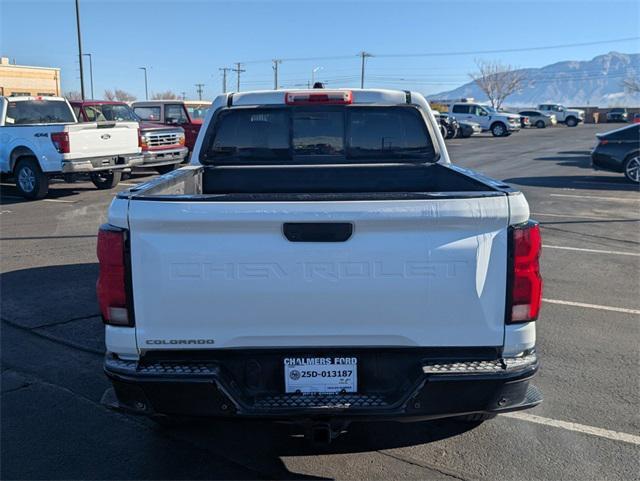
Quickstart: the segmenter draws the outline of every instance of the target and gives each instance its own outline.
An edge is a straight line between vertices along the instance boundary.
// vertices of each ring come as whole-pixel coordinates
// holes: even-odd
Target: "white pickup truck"
[[[578,109],[570,109],[559,104],[541,104],[537,106],[539,110],[548,115],[554,114],[558,123],[563,123],[570,127],[575,127],[580,123],[584,122],[585,116],[584,110]]]
[[[500,111],[486,105],[468,102],[461,102],[449,104],[449,115],[454,117],[459,121],[469,121],[478,123],[483,131],[490,131],[494,137],[501,137],[510,135],[511,133],[519,131],[521,126],[520,115]]]
[[[111,189],[120,181],[122,170],[142,164],[143,160],[139,143],[138,122],[95,122],[79,124],[71,107],[64,98],[56,97],[0,97],[0,173],[13,175],[19,193],[27,199],[41,199],[48,194],[49,179],[54,176],[64,176],[87,172],[98,189]]]
[[[535,323],[540,306],[542,283],[539,271],[540,233],[523,195],[504,184],[451,165],[442,136],[425,99],[419,93],[387,90],[307,90],[225,94],[216,98],[199,135],[190,165],[119,194],[110,207],[107,223],[100,228],[97,247],[100,266],[97,294],[106,329],[105,370],[114,388],[105,393],[104,403],[163,421],[176,416],[261,417],[305,423],[314,442],[329,442],[349,421],[380,418],[413,420],[447,417],[482,420],[503,412],[529,408],[541,402],[540,392],[529,382],[537,370]]]

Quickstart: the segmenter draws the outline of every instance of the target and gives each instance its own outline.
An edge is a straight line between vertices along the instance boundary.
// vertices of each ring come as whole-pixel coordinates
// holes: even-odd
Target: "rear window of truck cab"
[[[237,107],[222,110],[217,114],[207,130],[200,156],[201,164],[263,164],[395,162],[399,161],[416,162],[430,162],[438,159],[421,111],[412,106],[353,106]]]
[[[10,98],[7,107],[5,122],[8,125],[40,124],[59,123],[76,123],[74,115],[68,104],[64,101],[60,100],[41,100],[37,99],[31,100],[11,101]]]

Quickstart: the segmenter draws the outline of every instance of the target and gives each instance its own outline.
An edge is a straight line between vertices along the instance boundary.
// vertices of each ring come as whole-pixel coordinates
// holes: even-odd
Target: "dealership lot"
[[[476,427],[447,422],[357,425],[327,448],[314,450],[286,426],[240,422],[211,422],[166,431],[145,420],[111,412],[99,402],[108,384],[101,371],[103,335],[94,293],[97,266],[95,256],[96,229],[106,218],[107,205],[116,191],[97,191],[91,183],[53,184],[48,199],[25,203],[10,184],[2,184],[1,226],[2,278],[2,478],[212,479],[298,478],[311,479],[637,479],[640,439],[638,367],[640,323],[640,193],[619,174],[595,172],[590,169],[589,151],[595,142],[594,134],[614,127],[586,125],[572,129],[564,127],[526,130],[505,139],[482,135],[448,142],[452,161],[519,187],[526,193],[534,218],[542,222],[544,239],[543,274],[545,279],[544,306],[538,325],[538,347],[543,365],[536,381],[546,401],[533,411],[504,416]],[[142,175],[135,175],[123,188],[147,179]]]

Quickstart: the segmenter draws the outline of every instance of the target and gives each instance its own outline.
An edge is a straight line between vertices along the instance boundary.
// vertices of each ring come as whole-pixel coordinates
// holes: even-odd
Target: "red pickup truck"
[[[123,102],[95,100],[88,100],[84,101],[70,101],[71,105],[79,122],[122,121],[134,121],[139,122],[140,130],[140,143],[144,160],[142,167],[153,168],[161,174],[166,173],[173,170],[186,159],[188,152],[185,142],[185,133],[183,128],[179,126],[167,126],[156,123],[147,122],[137,116],[129,105]]]
[[[184,129],[186,138],[186,145],[190,152],[192,151],[194,146],[203,121],[202,118],[193,118],[190,114],[184,101],[180,100],[153,100],[151,101],[137,101],[132,103],[132,107],[137,116],[144,121],[154,122],[174,126],[179,126]]]

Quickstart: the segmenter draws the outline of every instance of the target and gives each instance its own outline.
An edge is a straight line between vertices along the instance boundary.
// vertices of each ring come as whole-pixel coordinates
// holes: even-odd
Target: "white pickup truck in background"
[[[138,122],[102,122],[78,123],[71,107],[65,99],[58,97],[0,97],[0,172],[13,175],[19,193],[30,200],[42,198],[47,195],[50,177],[82,173],[89,174],[93,183],[100,189],[112,189],[119,181],[123,170],[143,163],[139,141]]]
[[[584,110],[578,109],[570,109],[559,104],[540,104],[537,108],[544,113],[549,115],[554,114],[558,123],[563,123],[570,127],[575,127],[580,123],[584,122],[585,114]]]
[[[118,194],[97,237],[100,267],[97,294],[106,329],[105,371],[114,385],[103,398],[111,406],[164,421],[176,416],[257,417],[303,423],[314,442],[328,442],[351,421],[369,419],[424,419],[455,417],[476,421],[539,404],[542,395],[529,381],[537,371],[535,324],[540,306],[542,283],[539,272],[540,232],[521,193],[504,184],[451,165],[442,136],[425,99],[419,93],[387,90],[319,90],[230,93],[218,97],[207,115],[190,162],[194,164]]]
[[[453,116],[459,121],[468,121],[478,123],[483,131],[490,131],[494,137],[501,137],[510,135],[511,133],[519,131],[521,127],[520,115],[499,111],[488,106],[470,102],[461,102],[449,104],[449,115]]]

